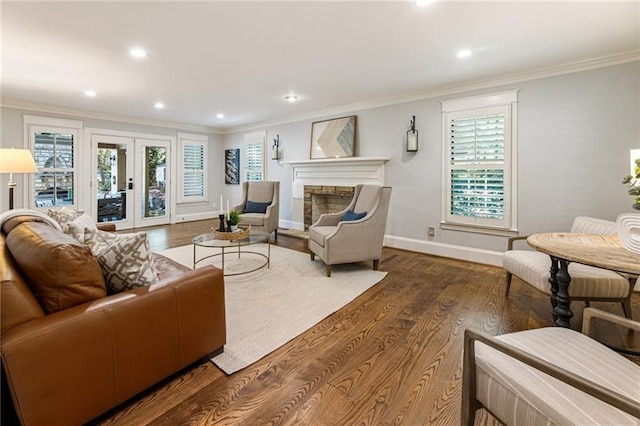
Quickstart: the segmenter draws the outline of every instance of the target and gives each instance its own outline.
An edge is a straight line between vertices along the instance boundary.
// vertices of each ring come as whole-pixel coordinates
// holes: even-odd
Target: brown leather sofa
[[[37,263],[47,269],[46,273],[74,281],[91,262],[86,259],[79,263],[76,255],[83,256],[83,245],[47,224],[32,218],[14,218],[4,223],[0,235],[0,348],[3,371],[19,421],[26,425],[71,425],[85,423],[194,362],[222,351],[226,338],[223,274],[221,270],[210,266],[192,270],[154,253],[154,262],[160,281],[153,285],[99,298],[47,314],[32,289],[33,271],[22,271],[14,256],[30,256],[15,251],[46,247],[45,255],[40,254]],[[72,288],[67,290],[67,299],[76,297]],[[17,244],[14,232],[21,236]]]

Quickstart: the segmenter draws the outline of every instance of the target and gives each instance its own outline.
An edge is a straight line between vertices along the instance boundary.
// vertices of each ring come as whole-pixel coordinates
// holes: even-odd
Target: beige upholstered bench
[[[477,409],[484,408],[503,423],[509,425],[640,425],[640,366],[618,354],[593,339],[574,330],[558,327],[551,327],[524,331],[493,337],[466,330],[463,375],[462,424],[472,425]],[[588,333],[591,317],[600,317],[629,327],[640,333],[640,323],[590,308],[584,310],[583,332]]]
[[[635,278],[626,277],[611,271],[572,262],[569,266],[569,273],[571,277],[571,284],[568,289],[572,301],[585,301],[588,307],[588,301],[600,301],[621,303],[625,316],[631,318],[631,296],[635,282]],[[503,266],[506,270],[505,295],[508,296],[513,275],[546,294],[550,294],[550,286],[549,282],[551,261],[548,255],[540,252],[529,250],[513,250],[514,241],[526,239],[526,236],[509,238],[508,249],[503,256]],[[616,222],[587,217],[576,217],[574,221],[570,232],[581,233],[613,235],[617,234],[617,227]]]

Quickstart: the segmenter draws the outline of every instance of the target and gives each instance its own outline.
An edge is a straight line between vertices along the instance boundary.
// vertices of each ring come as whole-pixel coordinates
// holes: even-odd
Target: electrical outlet
[[[434,237],[435,235],[435,228],[433,227],[429,227],[428,230],[428,236],[430,237]]]

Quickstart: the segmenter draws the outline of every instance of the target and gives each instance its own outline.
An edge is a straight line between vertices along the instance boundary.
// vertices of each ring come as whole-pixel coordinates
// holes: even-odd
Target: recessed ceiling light
[[[464,50],[460,50],[457,54],[457,57],[460,58],[466,58],[471,56],[471,51],[467,49],[462,49]]]
[[[292,95],[289,95],[285,96],[285,100],[286,100],[291,103],[295,102],[300,98],[296,95],[290,94]]]
[[[432,3],[434,1],[432,0],[413,0],[413,2],[416,6],[423,7],[428,5]]]
[[[136,58],[142,58],[146,57],[146,52],[143,48],[137,47],[130,49],[130,55]]]
[[[154,105],[156,109],[162,109],[166,106],[161,102],[156,102]]]
[[[216,118],[221,119],[225,118],[224,117],[224,114],[222,113],[218,113],[216,116]]]
[[[90,97],[96,97],[97,95],[97,93],[95,91],[91,90],[87,90],[84,92],[85,96]]]

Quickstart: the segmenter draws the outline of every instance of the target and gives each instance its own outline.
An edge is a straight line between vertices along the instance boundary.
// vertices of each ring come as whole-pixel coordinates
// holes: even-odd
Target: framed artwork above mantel
[[[354,157],[357,118],[356,115],[327,120],[313,122],[311,132],[310,159],[320,159],[333,158]]]

